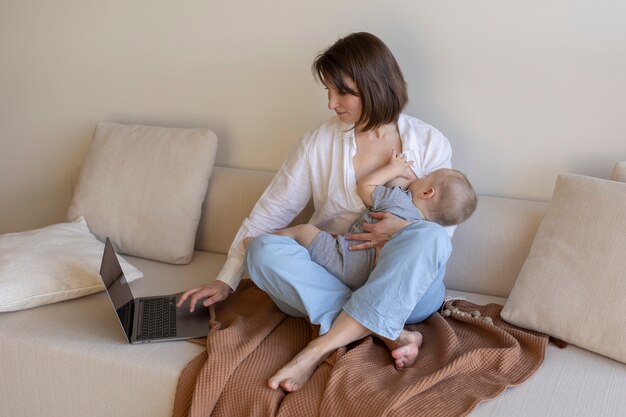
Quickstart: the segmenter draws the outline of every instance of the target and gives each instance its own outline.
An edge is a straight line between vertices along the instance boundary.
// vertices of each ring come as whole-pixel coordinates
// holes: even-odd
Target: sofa
[[[131,345],[127,343],[105,294],[101,291],[89,295],[11,312],[0,313],[0,414],[4,416],[171,416],[179,375],[188,363],[205,349],[199,344],[183,341]],[[477,211],[469,220],[457,228],[453,238],[453,252],[448,264],[445,280],[449,297],[463,298],[478,304],[496,303],[505,304],[526,261],[543,218],[550,209],[550,202],[544,202],[480,195]],[[509,388],[496,398],[479,404],[470,416],[626,416],[626,365],[622,362],[569,343],[566,347],[548,346],[543,365],[521,386]],[[124,258],[143,273],[143,278],[132,282],[131,286],[136,296],[173,293],[211,281],[225,262],[230,243],[238,228],[273,177],[273,172],[214,166],[211,172],[198,223],[192,259],[188,264],[173,264],[125,254]],[[615,180],[626,178],[626,164],[620,163],[612,173]],[[309,206],[293,223],[304,222],[312,211]],[[619,213],[617,218],[624,223],[624,213]],[[623,316],[624,309],[610,313]]]

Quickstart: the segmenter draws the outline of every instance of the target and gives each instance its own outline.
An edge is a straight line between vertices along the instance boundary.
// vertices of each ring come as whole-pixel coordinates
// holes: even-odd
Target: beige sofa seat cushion
[[[191,260],[200,215],[215,157],[217,138],[209,129],[189,129],[101,123],[97,126],[79,178],[67,216],[70,220],[82,215],[86,218],[92,232],[103,242],[108,235],[118,252],[174,264],[185,264]]]
[[[549,209],[540,226],[531,249],[509,298],[502,312],[502,317],[513,324],[545,333],[592,351],[626,363],[626,317],[624,311],[626,296],[626,183],[611,181],[576,175],[560,175],[558,179]]]
[[[88,416],[92,415],[141,417],[146,416],[171,416],[176,388],[180,373],[195,356],[206,350],[204,346],[186,341],[179,341],[133,345],[127,342],[106,293],[102,292],[77,299],[27,310],[0,314],[0,328],[2,351],[0,374],[3,380],[0,392],[1,416]],[[129,284],[135,296],[176,293],[190,287],[210,282],[224,263],[226,256],[196,251],[192,263],[185,265],[173,265],[127,256],[127,260],[144,272],[144,277]]]
[[[471,412],[470,417],[495,417],[564,416],[572,417],[607,416],[622,416],[626,410],[626,398],[623,394],[626,390],[626,365],[570,344],[562,350],[549,343],[546,355],[546,359],[536,372],[525,382],[519,386],[508,389],[493,400],[482,402]],[[463,298],[478,304],[496,303],[504,305],[507,299],[465,292],[448,290],[445,295],[455,298]]]

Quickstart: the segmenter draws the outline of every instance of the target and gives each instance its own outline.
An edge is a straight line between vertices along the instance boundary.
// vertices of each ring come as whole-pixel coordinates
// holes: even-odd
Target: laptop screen
[[[105,247],[100,270],[100,275],[102,278],[109,297],[117,313],[121,325],[129,340],[132,334],[132,323],[134,303],[134,299],[128,283],[124,275],[110,240],[106,238]]]

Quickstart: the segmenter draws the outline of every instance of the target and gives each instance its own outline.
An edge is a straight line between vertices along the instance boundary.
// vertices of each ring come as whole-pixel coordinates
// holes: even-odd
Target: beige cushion
[[[92,232],[102,241],[108,236],[118,251],[122,253],[175,264],[184,264],[190,262],[193,252],[196,231],[215,157],[217,138],[209,129],[188,129],[100,123],[96,129],[79,178],[68,213],[69,219],[82,215],[86,218]]]
[[[530,252],[502,313],[504,319],[518,326],[542,332],[622,362],[626,361],[626,184],[618,182],[575,175],[560,175],[557,180],[554,194],[547,213],[539,228]]]
[[[99,241],[90,233],[84,218],[82,217],[73,222],[63,223],[25,232],[5,234],[0,236],[0,312],[14,311],[62,301],[104,290],[99,274],[101,260],[105,245]],[[128,280],[132,281],[144,275],[119,256],[121,266]]]

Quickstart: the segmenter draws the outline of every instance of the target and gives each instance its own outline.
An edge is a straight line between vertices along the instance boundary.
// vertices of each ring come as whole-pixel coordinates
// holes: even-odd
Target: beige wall
[[[626,25],[626,3],[615,1],[513,1],[487,0],[459,1],[388,0],[301,1],[111,0],[0,1],[0,233],[42,226],[63,219],[70,198],[69,175],[83,160],[96,121],[113,121],[176,126],[209,126],[220,136],[217,164],[274,170],[303,134],[329,116],[324,91],[312,79],[309,65],[318,51],[350,31],[365,30],[377,34],[392,48],[406,75],[412,99],[406,111],[442,129],[453,145],[455,166],[467,173],[481,193],[549,200],[557,173],[570,172],[607,177],[615,161],[626,160]]]

